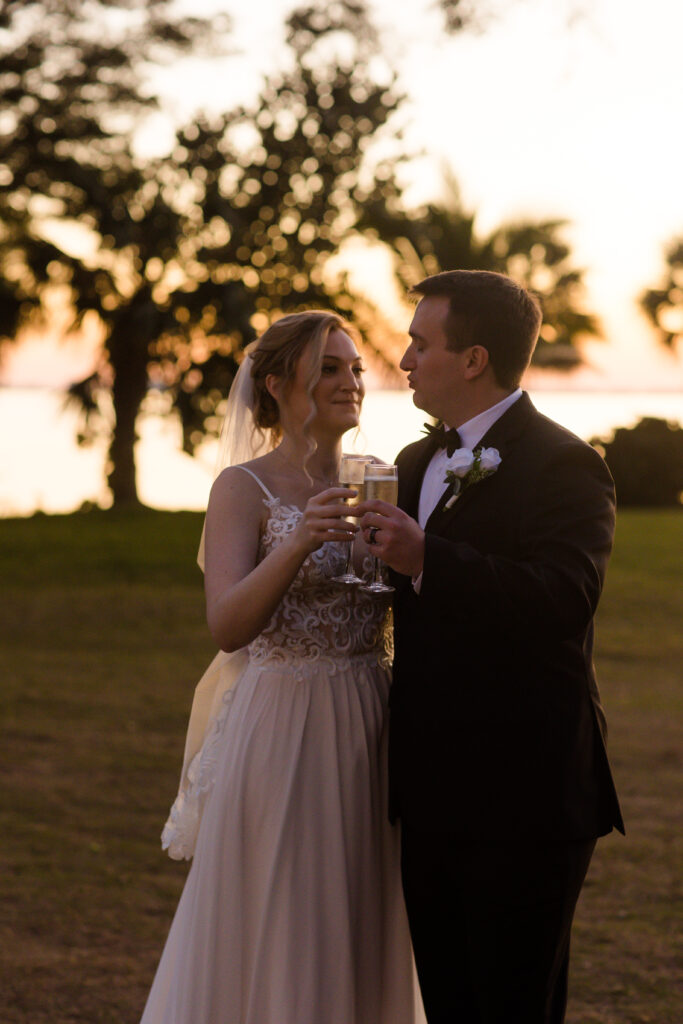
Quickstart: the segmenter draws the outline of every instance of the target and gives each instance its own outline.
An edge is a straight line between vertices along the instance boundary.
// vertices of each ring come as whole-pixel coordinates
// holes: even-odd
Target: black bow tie
[[[426,433],[433,441],[438,448],[445,448],[448,457],[452,456],[456,449],[461,447],[460,437],[458,431],[454,428],[446,429],[443,424],[436,426],[426,423],[424,425]]]

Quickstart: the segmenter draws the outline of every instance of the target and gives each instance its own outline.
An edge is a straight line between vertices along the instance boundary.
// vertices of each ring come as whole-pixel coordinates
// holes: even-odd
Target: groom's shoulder
[[[590,444],[561,424],[536,410],[533,410],[535,414],[530,422],[530,435],[542,440],[551,447],[560,447],[578,449],[585,451],[590,451],[597,454]]]
[[[398,454],[395,461],[397,465],[404,464],[408,464],[420,458],[424,454],[425,448],[429,442],[428,437],[423,437],[405,446]]]
[[[556,445],[587,446],[585,441],[558,422],[535,410],[535,414],[530,422],[531,434],[544,439],[547,443]]]
[[[568,459],[599,471],[608,471],[603,458],[595,447],[556,421],[534,409],[526,430],[527,449],[534,448],[541,461],[560,459]]]

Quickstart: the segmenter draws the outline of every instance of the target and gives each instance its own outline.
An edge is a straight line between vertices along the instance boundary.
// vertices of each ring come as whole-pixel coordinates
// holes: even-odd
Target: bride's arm
[[[333,529],[335,522],[348,511],[341,502],[331,503],[349,494],[345,489],[329,488],[309,500],[298,527],[257,564],[259,529],[263,511],[263,493],[242,471],[233,468],[224,471],[214,483],[207,508],[206,532],[205,588],[208,626],[213,639],[222,650],[233,651],[248,644],[265,628],[306,557],[326,540],[347,540],[354,527],[345,522],[340,523],[341,529]]]

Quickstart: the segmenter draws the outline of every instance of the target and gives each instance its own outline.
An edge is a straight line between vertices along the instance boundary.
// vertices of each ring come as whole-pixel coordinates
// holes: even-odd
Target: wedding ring
[[[369,545],[371,546],[376,543],[376,535],[378,531],[379,527],[372,526],[369,530]]]

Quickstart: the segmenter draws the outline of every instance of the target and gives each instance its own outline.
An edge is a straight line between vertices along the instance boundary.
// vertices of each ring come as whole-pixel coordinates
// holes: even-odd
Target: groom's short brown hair
[[[445,295],[449,300],[449,309],[444,325],[448,349],[460,351],[476,344],[488,350],[490,364],[500,387],[510,388],[518,386],[523,373],[529,364],[537,340],[542,318],[541,307],[536,297],[503,274],[485,271],[467,270],[453,270],[430,276],[412,288],[411,293],[424,297]]]

